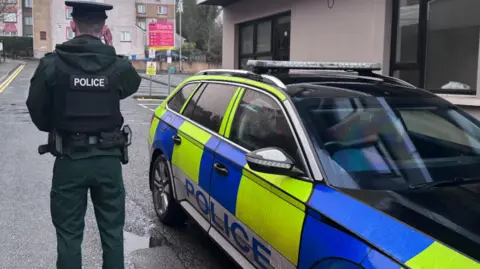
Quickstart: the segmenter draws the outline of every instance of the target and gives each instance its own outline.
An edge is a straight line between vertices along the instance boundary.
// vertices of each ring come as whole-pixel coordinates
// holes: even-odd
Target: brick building
[[[134,57],[142,60],[145,56],[145,50],[148,43],[148,23],[157,20],[168,20],[173,22],[175,17],[174,13],[175,9],[174,4],[175,0],[98,0],[95,2],[101,2],[113,5],[114,9],[107,12],[107,24],[112,32],[114,46],[118,54]],[[55,45],[67,41],[75,36],[70,27],[71,15],[71,7],[66,7],[63,0],[34,0],[33,7],[34,19],[34,51],[35,57],[42,57],[45,53],[53,50]]]

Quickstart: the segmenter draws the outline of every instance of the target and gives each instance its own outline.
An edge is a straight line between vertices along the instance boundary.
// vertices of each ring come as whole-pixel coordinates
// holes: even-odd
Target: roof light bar
[[[381,70],[381,63],[372,63],[350,62],[322,62],[300,61],[282,61],[260,60],[247,60],[247,67],[253,68],[254,70],[269,69],[297,69],[324,70]]]

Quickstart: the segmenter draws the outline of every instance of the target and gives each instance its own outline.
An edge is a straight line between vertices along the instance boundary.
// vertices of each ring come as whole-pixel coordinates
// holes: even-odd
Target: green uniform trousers
[[[50,206],[52,221],[56,229],[57,243],[57,269],[82,269],[82,262],[81,245],[83,240],[84,222],[87,206],[87,193],[90,192],[101,240],[103,252],[103,269],[124,269],[124,256],[123,231],[125,220],[125,193],[120,159],[116,156],[97,156],[88,158],[74,160],[67,157],[58,157],[54,164]]]

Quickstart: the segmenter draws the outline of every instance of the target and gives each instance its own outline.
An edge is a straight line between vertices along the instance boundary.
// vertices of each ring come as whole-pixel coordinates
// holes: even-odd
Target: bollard
[[[168,76],[168,94],[172,93],[171,92],[171,73],[169,69]]]
[[[152,75],[150,75],[150,81],[149,94],[150,98],[152,95]]]

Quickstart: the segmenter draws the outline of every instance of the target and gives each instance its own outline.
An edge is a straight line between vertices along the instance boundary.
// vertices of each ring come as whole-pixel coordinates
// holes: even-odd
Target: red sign
[[[149,25],[149,43],[150,49],[163,50],[168,50],[173,49],[175,44],[174,41],[174,24],[169,22],[151,22]]]

